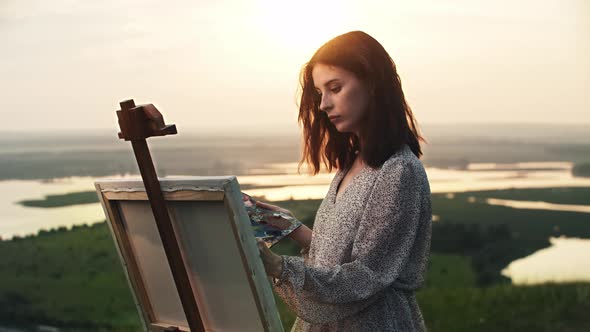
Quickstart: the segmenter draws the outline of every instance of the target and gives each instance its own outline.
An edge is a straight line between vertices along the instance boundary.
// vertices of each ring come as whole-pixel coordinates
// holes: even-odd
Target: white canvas
[[[248,216],[243,206],[241,192],[235,176],[222,177],[209,177],[161,178],[160,183],[193,290],[206,331],[283,331],[271,288],[262,263]],[[177,326],[182,330],[188,331],[186,319],[142,181],[138,180],[105,180],[94,182],[137,303],[147,330],[158,331],[167,326]],[[138,270],[130,269],[130,259],[134,260]],[[123,233],[117,239],[115,229]]]

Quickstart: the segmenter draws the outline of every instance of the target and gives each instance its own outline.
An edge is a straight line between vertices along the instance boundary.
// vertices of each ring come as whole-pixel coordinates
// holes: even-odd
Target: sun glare
[[[318,1],[306,0],[286,2],[262,0],[259,2],[260,24],[274,45],[303,56],[309,56],[324,43],[336,36],[350,30],[355,30],[351,17],[351,4],[347,1]]]

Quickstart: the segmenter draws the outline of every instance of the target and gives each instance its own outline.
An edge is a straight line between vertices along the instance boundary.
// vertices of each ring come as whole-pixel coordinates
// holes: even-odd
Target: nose
[[[329,98],[328,94],[323,94],[321,98],[321,101],[319,107],[320,111],[323,111],[327,113],[327,112],[333,108],[333,106],[330,99]]]

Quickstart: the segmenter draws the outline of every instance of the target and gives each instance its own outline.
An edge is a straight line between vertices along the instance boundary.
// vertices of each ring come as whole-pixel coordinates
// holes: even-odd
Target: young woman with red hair
[[[272,277],[274,290],[298,316],[291,331],[426,331],[426,326],[414,293],[423,285],[430,254],[432,212],[429,181],[422,163],[420,141],[424,141],[418,132],[415,120],[404,96],[394,62],[380,43],[363,31],[352,31],[336,37],[321,46],[303,68],[301,74],[302,95],[299,110],[299,120],[303,127],[304,154],[299,166],[305,161],[310,165],[314,175],[319,173],[321,161],[329,170],[338,169],[316,214],[313,229],[301,226],[290,236],[302,246],[301,256],[276,255],[263,244],[258,245],[267,274]],[[290,212],[275,205],[259,202],[263,207]]]

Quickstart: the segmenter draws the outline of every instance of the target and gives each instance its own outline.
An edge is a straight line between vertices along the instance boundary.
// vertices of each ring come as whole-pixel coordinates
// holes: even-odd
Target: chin
[[[335,127],[339,132],[344,133],[353,132],[352,128],[348,128],[350,127],[345,125],[347,124],[334,124]]]

